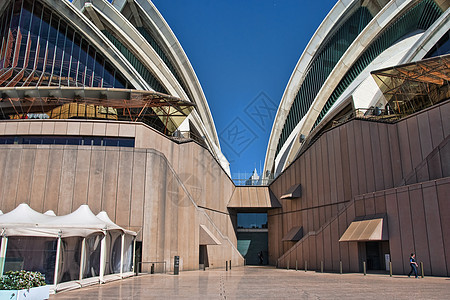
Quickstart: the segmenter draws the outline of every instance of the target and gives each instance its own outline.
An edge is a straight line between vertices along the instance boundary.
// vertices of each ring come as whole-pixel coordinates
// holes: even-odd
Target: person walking
[[[411,269],[408,275],[409,278],[414,271],[415,277],[416,278],[418,278],[418,273],[417,269],[418,265],[415,259],[415,253],[411,253],[410,260],[410,265]]]

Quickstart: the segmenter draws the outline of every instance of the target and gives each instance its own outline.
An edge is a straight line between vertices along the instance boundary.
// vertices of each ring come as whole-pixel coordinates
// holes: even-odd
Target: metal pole
[[[424,278],[424,273],[423,262],[420,262],[421,273],[421,277]]]
[[[228,271],[228,261],[226,261],[226,271]]]
[[[307,261],[305,261],[305,272],[307,272]]]
[[[7,247],[8,239],[7,237],[3,235],[2,237],[2,241],[0,251],[0,276],[3,276],[3,274],[5,262]]]
[[[125,235],[126,234],[122,233],[121,238],[121,260],[120,264],[121,262],[120,269],[120,277],[123,278],[123,270],[124,254],[124,249]]]
[[[104,234],[101,240],[100,259],[100,264],[99,277],[100,283],[104,283],[104,275],[106,264],[106,237],[107,233],[108,232],[104,231]]]
[[[56,290],[56,286],[58,282],[59,265],[61,248],[61,238],[62,237],[58,236],[57,243],[56,257],[55,262],[54,279],[55,290]]]
[[[363,261],[363,268],[364,276],[366,276],[366,263],[367,262]]]
[[[343,274],[342,261],[340,261],[340,274]]]
[[[138,268],[136,260],[136,236],[133,241],[133,265],[132,270],[136,275],[137,277],[138,273]]]
[[[323,273],[323,261],[321,261],[321,273]]]
[[[79,280],[81,280],[83,279],[83,275],[85,266],[86,254],[86,238],[83,238],[82,243],[81,252],[80,265]]]
[[[231,271],[231,260],[229,260],[229,268]]]
[[[392,277],[392,263],[390,260],[389,265],[390,273],[390,277]]]

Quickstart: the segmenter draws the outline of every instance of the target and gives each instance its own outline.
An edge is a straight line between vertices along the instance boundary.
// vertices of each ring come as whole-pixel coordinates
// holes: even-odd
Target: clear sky
[[[244,172],[251,173],[256,166],[258,174],[263,166],[268,142],[274,118],[285,88],[296,64],[308,42],[324,18],[338,0],[176,0],[152,0],[177,37],[189,59],[204,91],[216,126],[222,150],[230,163],[233,178],[242,177]]]

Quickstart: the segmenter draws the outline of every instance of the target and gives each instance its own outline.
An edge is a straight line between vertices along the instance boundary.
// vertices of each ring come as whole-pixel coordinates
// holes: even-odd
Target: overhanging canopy
[[[375,241],[381,241],[388,240],[388,234],[387,225],[384,215],[377,215],[375,216],[368,216],[361,218],[357,218],[352,222],[344,233],[339,240],[339,242],[352,242]]]
[[[221,245],[221,244],[220,240],[216,238],[212,232],[204,225],[200,224],[199,233],[199,245]]]
[[[303,236],[303,227],[301,226],[294,226],[296,227],[292,227],[288,232],[282,239],[282,241],[299,241]]]
[[[288,199],[297,198],[301,197],[301,185],[299,184],[298,184],[291,186],[281,197],[281,199]]]

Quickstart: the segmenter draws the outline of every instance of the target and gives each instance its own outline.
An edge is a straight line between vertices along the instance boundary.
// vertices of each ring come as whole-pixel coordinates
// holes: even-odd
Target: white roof
[[[28,236],[55,237],[59,236],[63,237],[78,236],[84,237],[94,233],[102,233],[109,230],[119,230],[127,234],[136,235],[134,232],[126,230],[112,222],[107,215],[106,212],[102,212],[102,219],[95,216],[87,205],[82,205],[75,211],[69,214],[61,216],[57,216],[52,212],[49,211],[44,214],[35,211],[26,204],[22,203],[15,209],[8,213],[0,215],[0,228],[2,228],[2,235],[11,236]]]

